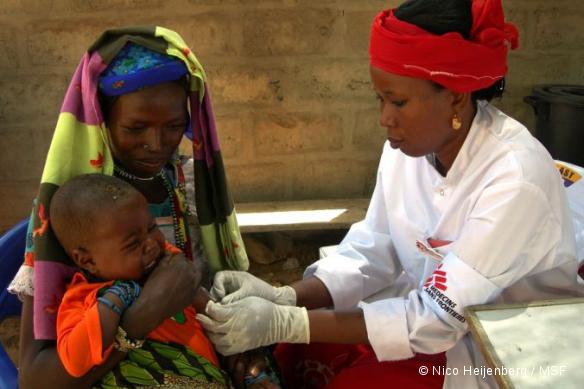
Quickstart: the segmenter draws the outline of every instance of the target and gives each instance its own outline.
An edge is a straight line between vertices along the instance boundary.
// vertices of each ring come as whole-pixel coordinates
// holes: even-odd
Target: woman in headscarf
[[[80,379],[68,377],[55,351],[55,316],[67,283],[74,271],[74,266],[54,237],[48,216],[50,201],[57,188],[72,177],[88,173],[114,174],[137,188],[148,200],[151,212],[165,233],[166,239],[184,252],[189,260],[164,260],[152,273],[132,308],[131,320],[122,320],[122,326],[130,338],[142,338],[167,318],[191,304],[199,286],[193,261],[206,261],[213,272],[222,269],[246,270],[248,265],[225,176],[204,69],[178,34],[160,26],[107,30],[84,55],[67,90],[49,152],[29,225],[25,262],[9,289],[24,299],[21,323],[20,374],[21,387],[76,387],[89,386],[124,357],[124,353],[113,353],[106,363]],[[194,173],[185,174],[177,149],[184,133],[193,141]],[[195,194],[187,195],[186,188],[195,184]]]
[[[525,127],[487,102],[493,97],[501,95],[507,70],[507,50],[518,46],[518,33],[514,26],[505,22],[500,0],[411,0],[394,9],[379,13],[373,21],[370,44],[370,76],[380,103],[380,123],[388,133],[378,171],[376,185],[365,220],[353,225],[335,253],[309,266],[303,280],[288,287],[274,288],[243,272],[218,272],[212,292],[222,303],[209,304],[201,320],[220,353],[228,354],[270,343],[312,343],[308,345],[280,345],[276,353],[286,382],[293,387],[317,387],[338,388],[367,387],[427,388],[443,386],[453,388],[497,387],[492,376],[465,374],[465,370],[484,366],[478,347],[469,336],[463,309],[474,304],[517,302],[579,295],[573,230],[562,184],[550,155]]]

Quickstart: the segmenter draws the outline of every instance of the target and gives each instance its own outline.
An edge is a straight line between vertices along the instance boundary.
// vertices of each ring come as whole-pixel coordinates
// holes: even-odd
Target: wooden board
[[[370,199],[335,199],[333,200],[316,200],[276,202],[241,203],[236,204],[236,210],[241,233],[275,231],[314,230],[337,229],[346,229],[356,222],[364,219]]]
[[[567,299],[539,301],[522,304],[487,305],[468,307],[465,313],[473,338],[480,348],[488,367],[504,374],[492,374],[501,388],[584,388],[584,298]]]

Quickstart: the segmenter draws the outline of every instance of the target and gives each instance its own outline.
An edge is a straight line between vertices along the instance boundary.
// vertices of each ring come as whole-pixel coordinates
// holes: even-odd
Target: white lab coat
[[[484,366],[480,352],[470,337],[464,317],[464,307],[477,304],[525,301],[579,295],[573,229],[561,179],[548,152],[522,125],[485,102],[480,102],[468,136],[446,177],[442,177],[426,157],[411,158],[385,144],[378,171],[376,185],[365,220],[353,225],[335,253],[311,265],[305,272],[305,277],[313,275],[322,280],[330,292],[336,309],[362,308],[364,314],[369,340],[379,360],[386,361],[410,358],[417,352],[431,354],[447,351],[447,367],[459,367],[460,374],[447,376],[444,388],[495,387],[494,379],[462,374],[463,366]],[[445,256],[440,263],[419,251],[415,240],[425,241],[429,238],[452,242],[435,249]],[[371,296],[385,289],[386,293],[374,302]]]

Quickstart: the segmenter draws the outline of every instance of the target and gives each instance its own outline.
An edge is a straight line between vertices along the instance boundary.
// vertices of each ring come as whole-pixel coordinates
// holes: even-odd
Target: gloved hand
[[[296,292],[291,286],[274,287],[247,272],[239,271],[221,271],[216,273],[211,291],[211,296],[215,301],[219,301],[223,304],[227,304],[252,296],[260,297],[280,305],[296,305]]]
[[[209,301],[206,308],[206,315],[197,314],[197,318],[205,329],[209,338],[218,352],[225,356],[231,355],[264,346],[280,342],[297,343],[309,343],[310,333],[308,315],[306,308],[280,305],[261,298],[251,296],[230,304],[223,304]]]

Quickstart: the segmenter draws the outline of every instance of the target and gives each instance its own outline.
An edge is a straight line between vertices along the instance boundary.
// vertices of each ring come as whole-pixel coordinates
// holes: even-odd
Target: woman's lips
[[[390,143],[390,147],[394,148],[392,149],[397,149],[403,142],[403,140],[393,139],[395,138],[389,138],[388,136],[388,140]]]
[[[157,168],[163,166],[166,162],[166,160],[164,159],[158,159],[154,160],[139,160],[138,163],[143,166],[151,168]]]

